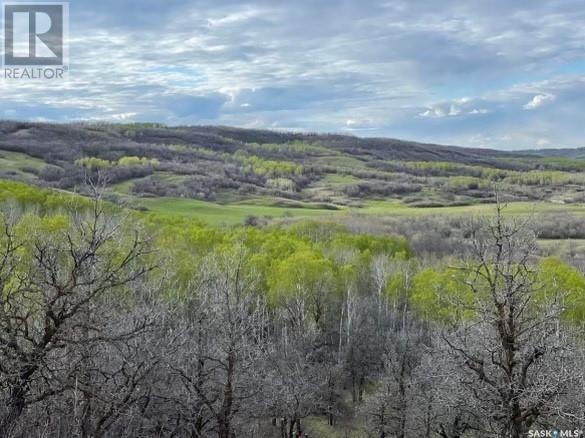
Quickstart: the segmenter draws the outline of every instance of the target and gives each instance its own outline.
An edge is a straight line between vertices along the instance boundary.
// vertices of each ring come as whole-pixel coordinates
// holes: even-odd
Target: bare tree
[[[412,320],[405,318],[402,311],[397,314],[388,315],[388,321],[385,327],[384,340],[383,369],[379,374],[379,386],[378,390],[367,396],[362,411],[367,419],[368,429],[374,436],[381,438],[393,436],[399,438],[409,437],[411,432],[416,432],[418,425],[414,418],[420,419],[422,412],[417,405],[421,398],[420,393],[422,388],[416,387],[417,369],[420,365],[426,345],[427,337],[423,326]],[[401,324],[398,328],[391,320],[397,318]]]
[[[266,353],[266,333],[267,326],[266,313],[263,299],[254,293],[255,281],[247,266],[247,252],[239,246],[234,252],[212,255],[200,268],[201,276],[192,283],[195,307],[191,307],[192,312],[184,329],[183,346],[175,357],[170,358],[168,365],[179,378],[192,403],[190,415],[195,421],[190,432],[195,437],[206,436],[213,432],[220,438],[232,438],[239,427],[246,428],[253,414],[246,409],[253,406],[252,400],[259,395],[260,388],[258,383],[262,377],[258,372]]]
[[[131,327],[128,332],[108,333],[92,311],[106,295],[116,291],[122,294],[133,282],[146,274],[152,268],[141,261],[148,252],[148,246],[136,233],[130,238],[123,237],[128,230],[124,228],[124,221],[104,213],[103,204],[97,199],[90,210],[71,215],[70,225],[59,224],[58,218],[43,225],[40,219],[26,216],[20,220],[13,214],[3,214],[1,219],[3,235],[0,244],[0,367],[0,396],[3,400],[0,412],[0,437],[10,436],[24,410],[73,388],[73,381],[87,383],[75,367],[69,368],[69,353],[73,350],[81,354],[81,349],[91,350],[95,345],[122,337],[130,338],[144,326]]]
[[[278,423],[280,438],[292,438],[296,432],[300,437],[304,430],[302,423],[305,418],[314,415],[327,414],[330,424],[339,407],[340,399],[334,383],[341,373],[340,367],[335,364],[335,350],[317,330],[292,330],[285,326],[281,331],[276,333],[273,341],[263,393],[267,416],[275,419]]]
[[[571,386],[577,383],[578,375],[570,365],[574,363],[575,346],[563,328],[563,290],[550,291],[546,294],[539,289],[533,261],[537,252],[535,236],[525,222],[517,219],[507,220],[503,214],[504,206],[498,202],[495,220],[478,224],[472,229],[473,259],[462,269],[466,275],[465,287],[473,292],[473,304],[471,308],[475,316],[444,334],[443,339],[461,366],[460,384],[465,387],[469,405],[474,406],[476,415],[482,419],[481,436],[495,436],[505,438],[519,438],[525,436],[531,427],[539,423],[544,424],[555,416],[560,421],[557,410],[559,401]]]

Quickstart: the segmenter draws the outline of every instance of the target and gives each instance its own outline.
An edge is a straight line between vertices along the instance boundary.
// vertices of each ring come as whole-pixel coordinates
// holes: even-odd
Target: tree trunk
[[[290,419],[289,429],[288,438],[293,438],[294,434],[294,428],[296,421],[296,420],[294,417]]]
[[[352,368],[351,375],[351,383],[352,403],[356,404],[358,400],[357,388],[356,381],[356,374],[354,370]]]
[[[405,384],[406,376],[406,356],[404,353],[401,361],[401,365],[399,379],[399,426],[397,436],[397,438],[405,438],[406,422],[406,388]]]
[[[218,438],[231,438],[231,419],[233,404],[233,379],[235,371],[236,356],[233,348],[228,352],[227,365],[227,370],[226,382],[224,386],[224,397],[218,420]]]
[[[365,384],[365,378],[363,374],[361,374],[359,379],[358,388],[358,401],[361,403],[363,400],[363,396]]]
[[[23,385],[17,385],[12,388],[10,397],[7,403],[7,412],[0,421],[0,438],[6,438],[10,437],[16,421],[22,413],[25,407],[25,397],[26,391]]]

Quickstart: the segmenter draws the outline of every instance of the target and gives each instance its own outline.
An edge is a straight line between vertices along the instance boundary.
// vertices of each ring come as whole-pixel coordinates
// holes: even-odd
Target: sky
[[[120,122],[154,121],[171,125],[214,124],[267,129],[343,133],[366,137],[384,137],[474,147],[506,149],[585,147],[585,2],[581,0],[341,0],[244,0],[75,0],[70,3],[70,71],[65,81],[0,81],[0,118],[65,122],[82,120]]]

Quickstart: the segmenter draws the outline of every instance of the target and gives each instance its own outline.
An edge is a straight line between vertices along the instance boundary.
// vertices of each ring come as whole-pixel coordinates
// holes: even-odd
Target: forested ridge
[[[578,259],[545,257],[537,245],[537,225],[528,217],[505,216],[506,202],[497,202],[490,216],[460,219],[458,240],[444,239],[448,249],[411,245],[415,240],[367,226],[368,217],[356,217],[357,223],[321,220],[301,220],[257,226],[218,227],[185,218],[124,209],[104,199],[106,188],[88,179],[84,197],[3,181],[0,244],[0,395],[0,437],[294,437],[525,437],[530,430],[585,429],[583,357],[583,320],[585,316],[585,281]]]
[[[0,121],[0,178],[15,180],[39,186],[71,191],[83,190],[87,172],[100,171],[109,184],[108,199],[115,203],[139,209],[155,209],[159,206],[152,198],[197,200],[228,205],[240,202],[293,208],[339,210],[347,208],[367,208],[372,200],[394,201],[418,209],[457,206],[471,206],[494,202],[492,186],[498,184],[511,201],[540,202],[570,205],[584,203],[585,165],[582,150],[534,151],[512,152],[417,143],[393,139],[365,138],[344,135],[279,132],[208,126],[184,126],[172,127],[150,123],[121,124],[85,123],[59,124]]]

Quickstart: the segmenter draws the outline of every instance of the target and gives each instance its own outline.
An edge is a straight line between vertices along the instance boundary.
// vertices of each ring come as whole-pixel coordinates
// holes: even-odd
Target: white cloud
[[[262,10],[251,8],[247,8],[242,10],[226,14],[218,18],[208,18],[208,24],[211,26],[217,26],[234,24],[247,21],[260,16],[266,12]]]
[[[470,113],[467,114],[474,115],[482,115],[487,114],[490,112],[489,110],[484,108],[480,108],[480,109],[475,108],[468,112]]]
[[[532,100],[525,104],[523,107],[526,110],[530,110],[538,108],[544,105],[548,102],[555,100],[555,96],[551,94],[538,94],[533,97]]]
[[[490,111],[484,108],[478,109],[476,108],[472,109],[468,109],[473,102],[470,98],[457,99],[452,103],[441,103],[427,107],[428,108],[418,115],[422,117],[438,118],[451,117],[464,116],[468,114],[474,115],[477,114],[486,114]]]
[[[420,116],[424,117],[437,118],[441,118],[445,117],[449,114],[442,108],[438,106],[436,107],[431,107],[427,109],[423,112],[419,114]]]
[[[111,118],[117,121],[125,121],[133,119],[137,114],[136,112],[128,112],[124,113],[113,114],[111,117]]]
[[[451,105],[449,111],[448,115],[451,116],[456,116],[460,114],[461,113],[461,109],[454,105]]]
[[[343,129],[350,131],[365,130],[369,130],[373,128],[373,121],[370,119],[348,119],[345,123],[345,128]]]

